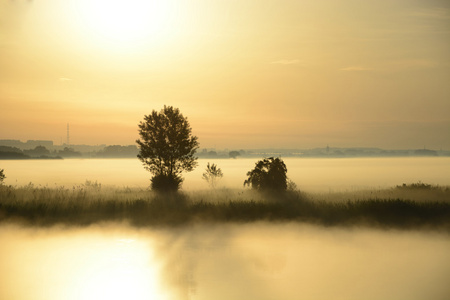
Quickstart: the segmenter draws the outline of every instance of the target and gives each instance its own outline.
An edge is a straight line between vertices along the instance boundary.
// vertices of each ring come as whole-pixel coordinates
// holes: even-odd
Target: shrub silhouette
[[[154,175],[151,186],[153,190],[164,191],[174,191],[178,190],[183,180],[180,174],[184,171],[192,171],[197,164],[195,155],[198,145],[197,137],[192,135],[192,131],[187,118],[182,115],[178,109],[171,106],[166,106],[159,112],[153,110],[151,114],[144,116],[144,121],[139,123],[139,134],[141,138],[136,141],[139,146],[139,153],[137,156],[142,162],[145,168]]]
[[[247,173],[248,179],[244,181],[244,186],[247,185],[252,187],[253,189],[262,190],[283,191],[287,189],[287,168],[285,164],[281,158],[277,158],[269,157],[271,158],[266,158],[257,162],[255,168]]]
[[[4,169],[0,169],[0,185],[4,183],[3,182],[6,177],[4,173]]]
[[[176,191],[179,189],[182,182],[182,178],[173,174],[158,174],[151,178],[151,186],[152,190],[159,191]]]
[[[218,165],[214,164],[210,165],[208,161],[206,169],[202,176],[203,179],[208,182],[211,187],[214,188],[215,188],[216,185],[218,180],[223,177],[223,174],[221,169],[216,166]]]

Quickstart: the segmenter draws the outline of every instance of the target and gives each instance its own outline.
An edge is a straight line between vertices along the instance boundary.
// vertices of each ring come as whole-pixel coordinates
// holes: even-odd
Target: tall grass
[[[136,226],[176,226],[201,222],[250,222],[259,221],[282,222],[306,222],[329,226],[374,226],[386,228],[437,228],[450,231],[450,190],[446,188],[427,189],[429,198],[425,201],[426,193],[421,196],[421,201],[416,201],[403,197],[391,197],[381,198],[369,193],[357,200],[351,192],[347,194],[349,199],[345,201],[345,194],[340,193],[340,198],[333,200],[329,196],[306,194],[296,191],[272,194],[263,194],[248,190],[221,190],[199,191],[187,193],[158,194],[143,189],[104,187],[97,183],[88,181],[84,184],[70,188],[35,186],[31,184],[22,187],[0,186],[0,222],[14,221],[33,226],[51,226],[57,224],[83,226],[101,222],[127,222]],[[388,194],[393,190],[386,190],[378,194]],[[400,194],[389,194],[399,196]]]

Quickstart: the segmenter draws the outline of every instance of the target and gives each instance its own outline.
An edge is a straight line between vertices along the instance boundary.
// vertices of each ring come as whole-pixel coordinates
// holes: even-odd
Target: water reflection
[[[450,294],[448,279],[450,275],[450,239],[448,233],[413,231],[384,231],[368,229],[325,228],[299,224],[258,224],[235,225],[193,226],[187,228],[137,229],[122,225],[111,225],[65,229],[60,228],[40,229],[24,228],[4,224],[0,226],[0,299],[82,299],[297,299],[446,299]]]
[[[98,227],[94,227],[87,229],[52,229],[46,230],[22,229],[2,226],[0,233],[0,242],[2,246],[0,264],[0,274],[7,280],[2,280],[0,291],[0,299],[80,299],[84,300],[97,299],[168,299],[164,293],[159,279],[160,263],[155,259],[151,244],[151,239],[144,239],[131,232],[125,232],[116,228],[109,227],[106,231]]]
[[[79,280],[73,290],[78,291],[76,299],[150,299],[154,298],[161,299],[161,292],[158,283],[157,264],[152,256],[148,245],[133,239],[121,239],[111,240],[107,238],[103,238],[96,246],[94,251],[90,251],[85,254],[83,262],[79,271],[72,275]]]

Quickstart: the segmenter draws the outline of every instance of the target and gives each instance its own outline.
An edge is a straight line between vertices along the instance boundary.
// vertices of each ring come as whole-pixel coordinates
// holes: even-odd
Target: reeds
[[[322,199],[316,195],[309,195],[296,191],[281,193],[259,193],[249,190],[218,190],[178,193],[160,194],[141,189],[104,187],[95,182],[87,182],[82,185],[69,188],[59,187],[49,188],[30,184],[22,187],[0,186],[0,222],[14,221],[33,226],[50,226],[58,224],[70,226],[83,226],[104,222],[127,222],[136,226],[176,226],[204,222],[253,222],[258,221],[281,222],[304,222],[330,226],[371,226],[402,229],[427,228],[450,230],[450,202],[441,199],[449,199],[450,192],[449,188],[441,188],[436,195],[437,189],[429,189],[429,200],[413,201],[407,198],[370,198],[370,193],[358,200],[339,200],[333,201],[330,197]]]

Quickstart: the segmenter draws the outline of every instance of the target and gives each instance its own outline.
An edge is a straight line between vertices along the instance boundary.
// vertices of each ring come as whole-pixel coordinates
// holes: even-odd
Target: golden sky
[[[70,123],[71,144],[133,144],[137,137],[137,124],[154,109],[159,110],[166,104],[178,107],[189,120],[202,148],[302,148],[331,146],[346,147],[417,148],[450,149],[450,2],[433,0],[383,0],[377,1],[343,0],[244,0],[0,0],[0,139],[38,139],[53,140],[56,145],[66,141],[66,124]]]

